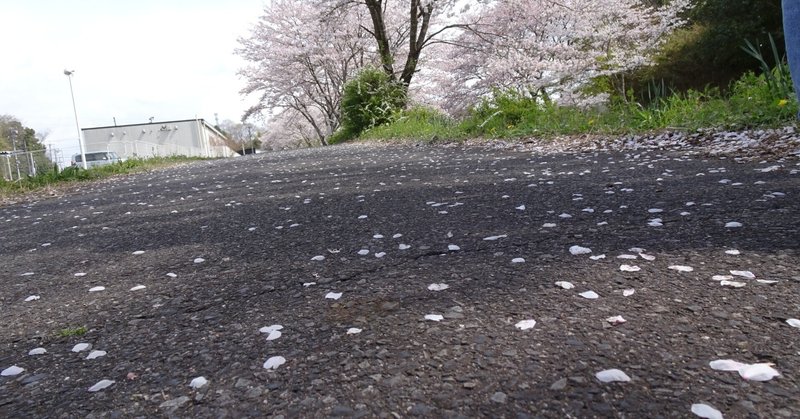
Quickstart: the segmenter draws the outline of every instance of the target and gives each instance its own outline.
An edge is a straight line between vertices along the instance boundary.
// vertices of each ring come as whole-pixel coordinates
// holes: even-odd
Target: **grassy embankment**
[[[644,133],[663,130],[692,131],[702,129],[736,130],[784,126],[795,122],[798,108],[787,69],[783,65],[761,75],[746,74],[732,85],[728,92],[723,93],[716,89],[678,93],[665,92],[663,87],[651,86],[643,96],[649,96],[645,104],[630,97],[624,100],[618,98],[605,106],[592,108],[565,107],[510,92],[497,92],[467,112],[464,117],[455,119],[427,107],[415,107],[397,114],[390,123],[371,128],[360,135],[361,140],[411,139],[416,141],[461,140],[472,138],[502,138],[509,139],[531,137],[545,138],[564,135],[599,134],[610,135]]]
[[[171,157],[161,157],[146,159],[130,159],[120,163],[92,168],[86,170],[74,167],[70,167],[60,170],[55,166],[47,170],[41,170],[37,175],[32,177],[28,176],[16,181],[7,181],[0,178],[0,200],[9,198],[26,193],[58,185],[105,178],[117,175],[142,172],[186,162],[201,160],[201,158],[178,156]]]

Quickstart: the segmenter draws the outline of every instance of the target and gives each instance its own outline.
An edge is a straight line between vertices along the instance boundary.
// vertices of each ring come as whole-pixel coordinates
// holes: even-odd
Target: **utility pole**
[[[80,149],[83,169],[88,169],[86,158],[84,144],[78,120],[77,110],[76,108],[73,88],[71,80],[75,70],[66,70],[65,68],[64,73],[68,78],[69,82],[72,101],[74,113],[76,126]]]

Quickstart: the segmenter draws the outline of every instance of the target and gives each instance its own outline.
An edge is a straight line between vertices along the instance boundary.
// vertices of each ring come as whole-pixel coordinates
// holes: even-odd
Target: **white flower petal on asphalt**
[[[325,260],[325,256],[319,255],[318,255],[311,258],[312,261],[321,261]]]
[[[80,352],[88,349],[91,345],[88,343],[79,343],[75,345],[74,346],[71,351],[74,352]]]
[[[637,272],[641,270],[641,268],[635,265],[628,265],[624,264],[619,267],[620,271],[627,272]]]
[[[342,293],[328,292],[325,296],[326,299],[330,299],[337,300],[342,297]]]
[[[92,288],[91,289],[90,287],[89,292],[95,292],[104,291],[105,289],[105,287],[101,286],[97,286]]]
[[[612,317],[606,318],[606,322],[613,324],[619,324],[624,323],[627,321],[620,315],[616,316],[614,316]]]
[[[741,223],[737,222],[733,221],[735,222],[727,222],[725,225],[726,228],[738,228],[743,226]]]
[[[377,239],[382,239],[385,237],[381,234],[376,234],[372,236],[374,237],[372,238]]]
[[[208,380],[204,377],[200,376],[195,378],[190,382],[189,386],[192,388],[196,389],[200,388],[204,386],[208,383]]]
[[[136,291],[141,290],[147,288],[143,285],[138,285],[131,288],[130,291]]]
[[[554,228],[558,225],[554,223],[545,223],[541,226],[544,228]]]
[[[723,280],[724,281],[720,281],[720,285],[724,286],[728,286],[736,288],[740,288],[746,286],[746,283],[737,281],[733,281]]]
[[[406,250],[410,248],[411,248],[411,246],[406,244],[399,244],[398,248],[400,249],[398,250]]]
[[[642,253],[639,253],[639,256],[643,259],[649,261],[653,261],[657,258],[654,256]]]
[[[374,256],[377,258],[381,258],[385,256],[387,254],[384,252],[379,252],[374,254]]]
[[[627,297],[632,295],[635,293],[635,289],[626,289],[624,290],[623,291],[623,296]]]
[[[456,251],[460,250],[460,247],[456,245],[452,244],[451,244],[449,245],[448,246],[448,250],[451,251]]]
[[[449,285],[442,283],[431,283],[427,288],[432,291],[441,291],[449,288]]]
[[[759,279],[755,281],[761,284],[764,284],[769,285],[776,284],[780,281],[774,280],[765,280]]]
[[[755,364],[748,365],[738,370],[740,376],[746,380],[755,381],[768,381],[781,374],[771,366],[774,364],[766,363],[757,363]]]
[[[799,328],[800,328],[800,321],[799,319],[791,318],[786,320],[786,323],[792,327]]]
[[[691,412],[697,416],[701,418],[710,419],[724,419],[722,413],[718,410],[706,404],[701,403],[691,404]]]
[[[554,284],[564,289],[571,289],[575,287],[571,282],[565,281],[558,281]]]
[[[197,264],[205,262],[205,259],[203,258],[198,257],[193,260],[193,262]]]
[[[280,366],[286,363],[286,359],[284,357],[280,356],[273,356],[266,360],[266,361],[263,366],[264,369],[276,369]]]
[[[16,366],[17,365],[13,365],[5,369],[0,372],[0,376],[14,376],[19,374],[24,371],[26,369]]]
[[[362,329],[358,328],[349,328],[347,331],[347,333],[348,335],[361,333],[362,331]]]
[[[39,295],[32,295],[30,296],[29,296],[23,301],[28,302],[38,300],[41,298]]]
[[[729,280],[733,279],[733,276],[731,275],[714,275],[713,277],[712,275],[712,280],[718,281]]]
[[[75,277],[82,277],[87,275],[87,273],[83,272],[79,272],[74,274]]]
[[[29,356],[40,355],[47,353],[46,349],[41,347],[36,348],[32,349],[28,352],[28,354]]]
[[[115,383],[115,381],[104,379],[95,384],[89,388],[88,389],[89,392],[96,392],[104,389],[109,387]]]
[[[605,254],[601,254],[599,255],[593,255],[588,257],[592,260],[598,261],[597,260],[605,259],[606,257],[606,255]]]
[[[617,256],[617,259],[634,260],[638,258],[638,256],[637,255],[627,254],[621,254]]]
[[[170,272],[165,275],[168,276],[171,278],[176,278],[177,276],[177,274]]]
[[[524,263],[525,261],[525,259],[523,258],[515,258],[510,262],[515,263]]]
[[[399,233],[397,233],[393,235],[392,238],[395,239],[402,237],[403,235]]]
[[[138,250],[131,253],[134,255],[140,255],[145,253],[146,252],[142,250]]]
[[[30,276],[34,275],[34,272],[27,272],[20,274],[20,276]]]
[[[505,234],[501,235],[489,236],[482,239],[485,241],[495,241],[501,238],[505,238],[509,237]]]
[[[524,330],[531,329],[536,325],[536,321],[532,319],[527,319],[529,320],[522,320],[515,324],[515,327],[521,330]]]
[[[729,255],[740,255],[741,253],[739,250],[735,249],[729,249],[731,250],[726,250],[725,253]]]
[[[599,296],[596,292],[592,291],[586,291],[579,294],[582,297],[588,299],[595,299],[599,298]]]
[[[682,265],[672,265],[668,267],[668,269],[675,270],[679,272],[691,272],[695,269],[693,267]]]
[[[107,355],[107,351],[96,350],[92,350],[86,358],[88,360],[95,359]]]
[[[652,209],[648,209],[648,213],[659,213],[663,212],[663,209],[655,208],[650,208]]]
[[[363,256],[367,255],[371,252],[370,251],[366,249],[362,249],[357,252],[357,254]]]
[[[735,276],[740,276],[749,279],[755,279],[755,275],[750,271],[731,270],[730,273]]]
[[[302,283],[303,287],[309,287],[317,284],[315,283],[317,282],[308,282],[306,283]]]
[[[278,331],[283,329],[283,325],[276,324],[274,325],[268,326],[260,328],[259,332],[268,334],[273,332],[274,331]]]
[[[443,320],[444,317],[442,315],[436,314],[429,314],[424,316],[424,318],[427,320],[439,322],[439,321]]]
[[[360,215],[358,218],[359,220],[368,218],[368,216],[366,215]]]
[[[728,359],[720,359],[709,362],[709,365],[712,369],[720,371],[738,371],[745,367],[749,364],[742,363],[734,360]]]
[[[574,245],[569,248],[569,252],[573,255],[579,255],[591,253],[592,251],[590,248],[584,247],[578,245]]]
[[[523,211],[527,208],[526,207],[525,205],[519,205],[521,206],[517,206],[516,209],[519,210]]]
[[[627,382],[632,381],[630,377],[622,371],[618,369],[607,369],[609,370],[600,371],[595,375],[598,380],[604,383],[615,382]]]
[[[559,215],[559,218],[565,218],[563,219],[571,218],[573,217],[569,214],[567,213],[563,213]]]
[[[282,332],[278,330],[273,330],[269,332],[268,331],[268,335],[266,339],[268,341],[276,340],[282,336]]]

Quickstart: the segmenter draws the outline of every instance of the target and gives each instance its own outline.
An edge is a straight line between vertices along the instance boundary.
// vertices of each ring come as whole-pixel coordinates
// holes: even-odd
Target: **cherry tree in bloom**
[[[682,22],[678,15],[688,6],[689,0],[675,0],[660,8],[648,7],[639,0],[506,0],[494,2],[488,9],[482,11],[482,19],[469,30],[465,30],[445,48],[441,48],[434,56],[439,57],[430,74],[442,107],[451,112],[459,112],[495,89],[509,89],[533,97],[545,94],[563,104],[590,104],[594,101],[602,101],[604,97],[584,97],[579,92],[592,78],[631,70],[649,63],[653,52],[673,29]]]
[[[364,29],[362,24],[368,16],[358,10],[343,9],[321,10],[309,1],[287,0],[273,0],[265,9],[264,13],[248,38],[240,39],[241,48],[236,52],[251,64],[239,71],[247,83],[242,93],[260,95],[257,104],[250,109],[244,117],[263,112],[272,112],[283,115],[279,121],[290,121],[296,132],[303,132],[302,139],[307,140],[312,136],[316,143],[325,145],[328,137],[339,127],[341,94],[343,85],[368,63],[374,61],[375,54],[370,52],[372,38]]]

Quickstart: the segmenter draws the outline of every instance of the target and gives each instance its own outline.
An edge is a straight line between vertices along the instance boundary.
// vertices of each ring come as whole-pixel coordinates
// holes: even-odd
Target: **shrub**
[[[346,83],[343,90],[342,103],[342,126],[331,138],[331,142],[339,142],[354,138],[367,129],[389,122],[394,114],[404,107],[406,100],[406,87],[400,83],[391,80],[385,72],[372,68],[366,68],[354,79]]]

